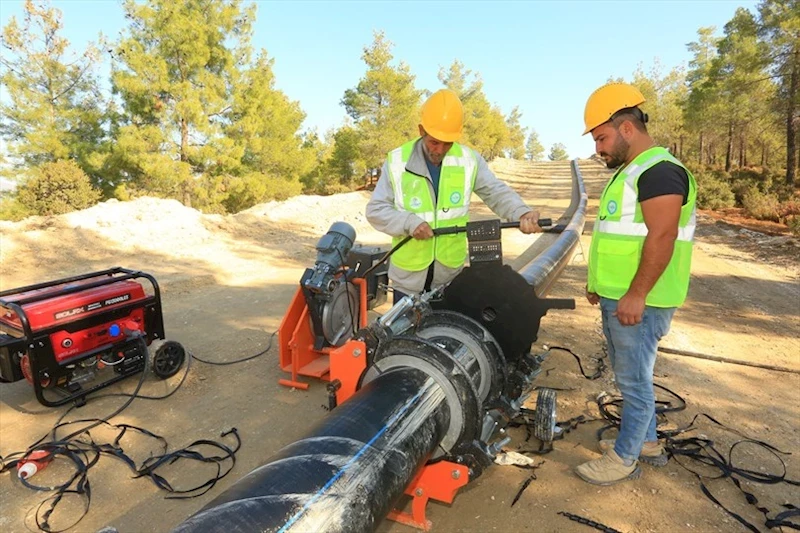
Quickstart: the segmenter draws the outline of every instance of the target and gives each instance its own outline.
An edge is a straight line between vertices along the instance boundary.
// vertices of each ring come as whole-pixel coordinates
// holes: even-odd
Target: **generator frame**
[[[150,357],[145,347],[153,341],[165,338],[160,289],[154,277],[144,272],[120,267],[114,267],[109,269],[17,288],[0,292],[0,310],[10,311],[18,317],[21,327],[0,323],[0,347],[0,352],[7,351],[0,360],[6,375],[14,376],[14,381],[21,379],[19,363],[23,355],[28,355],[34,392],[37,399],[43,406],[56,407],[74,401],[79,405],[83,404],[87,395],[144,370],[146,365],[137,365],[128,370],[122,369],[113,376],[88,388],[81,388],[74,392],[67,391],[58,380],[67,374],[62,368],[114,349],[122,351],[137,349],[140,345],[144,350],[143,357]],[[23,306],[60,296],[64,296],[123,281],[145,279],[152,286],[153,295],[145,294],[145,298],[65,323],[59,323],[35,330]],[[127,315],[137,308],[142,308],[144,313],[144,335],[122,336],[119,341],[107,343],[62,362],[57,361],[50,338],[51,334],[68,328],[72,331],[84,330]],[[54,389],[65,395],[55,400],[45,398],[44,389]],[[9,297],[31,291],[42,291],[10,302]],[[47,291],[43,290],[64,284],[62,289]]]

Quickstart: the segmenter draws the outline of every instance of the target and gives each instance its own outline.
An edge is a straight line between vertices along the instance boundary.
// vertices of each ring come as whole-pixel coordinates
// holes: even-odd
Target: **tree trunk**
[[[183,116],[181,119],[181,137],[180,160],[182,162],[188,162],[189,132],[188,122]],[[190,182],[183,182],[183,195],[184,199],[183,202],[186,207],[191,207]]]
[[[746,165],[746,147],[744,137],[744,135],[741,135],[739,141],[739,167],[743,169]]]
[[[795,101],[800,85],[800,74],[798,70],[800,67],[800,46],[796,46],[794,52],[794,56],[792,64],[789,91],[787,102],[787,148],[786,183],[793,186],[796,174],[796,165],[798,148],[796,142],[795,105]]]
[[[680,135],[679,139],[678,158],[679,159],[683,160],[683,152],[684,136]]]
[[[704,136],[702,131],[700,132],[699,141],[699,147],[698,162],[701,166],[703,163],[704,140]]]
[[[732,164],[733,152],[733,123],[729,122],[728,139],[726,152],[725,169],[726,172],[729,172]]]

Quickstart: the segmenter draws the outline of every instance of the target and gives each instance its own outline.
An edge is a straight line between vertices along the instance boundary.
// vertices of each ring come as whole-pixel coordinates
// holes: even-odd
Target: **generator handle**
[[[117,266],[109,269],[17,288],[0,292],[0,307],[12,311],[18,317],[23,334],[28,341],[33,339],[32,327],[23,306],[57,295],[62,296],[126,280],[145,278],[151,284],[153,291],[153,297],[158,308],[161,309],[161,299],[160,288],[155,278],[151,275],[142,271],[129,269]],[[64,284],[72,283],[97,277],[96,281],[63,288],[56,293],[50,293],[44,292],[14,301],[8,301],[5,297]],[[159,312],[158,323],[159,331],[163,332],[163,316]]]

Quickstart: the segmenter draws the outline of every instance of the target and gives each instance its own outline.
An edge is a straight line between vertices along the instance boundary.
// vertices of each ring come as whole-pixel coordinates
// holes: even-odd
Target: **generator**
[[[42,405],[53,407],[72,402],[82,406],[88,394],[143,371],[147,363],[157,377],[164,379],[174,375],[184,363],[185,351],[179,342],[166,341],[159,288],[154,276],[143,272],[116,267],[109,269],[0,292],[0,381],[8,383],[25,379],[32,385],[37,399]]]

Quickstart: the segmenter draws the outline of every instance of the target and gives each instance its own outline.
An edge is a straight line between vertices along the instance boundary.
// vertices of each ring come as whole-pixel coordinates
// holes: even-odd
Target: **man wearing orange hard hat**
[[[692,173],[664,148],[657,146],[647,131],[648,116],[638,107],[646,101],[638,89],[625,83],[609,83],[592,92],[585,106],[585,133],[591,133],[598,153],[609,168],[618,169],[602,193],[591,243],[586,294],[591,305],[600,304],[604,334],[607,341],[609,358],[624,402],[617,440],[600,440],[599,447],[604,456],[577,466],[576,473],[584,480],[595,484],[606,485],[640,477],[640,462],[662,467],[669,460],[657,436],[653,373],[659,339],[668,332],[674,312],[683,304],[688,291],[696,212],[696,184]]]
[[[463,106],[457,94],[450,89],[442,89],[431,95],[422,107],[419,128],[420,136],[389,152],[374,191],[366,209],[367,219],[375,229],[391,235],[394,247],[410,234],[413,238],[392,255],[388,274],[393,286],[395,302],[404,295],[419,293],[450,281],[463,269],[467,256],[467,238],[465,233],[435,236],[432,230],[444,227],[465,226],[469,219],[469,206],[472,193],[477,194],[496,215],[511,221],[519,221],[522,233],[540,232],[538,212],[527,206],[517,193],[493,174],[483,157],[474,150],[457,142],[461,136],[464,118]]]

